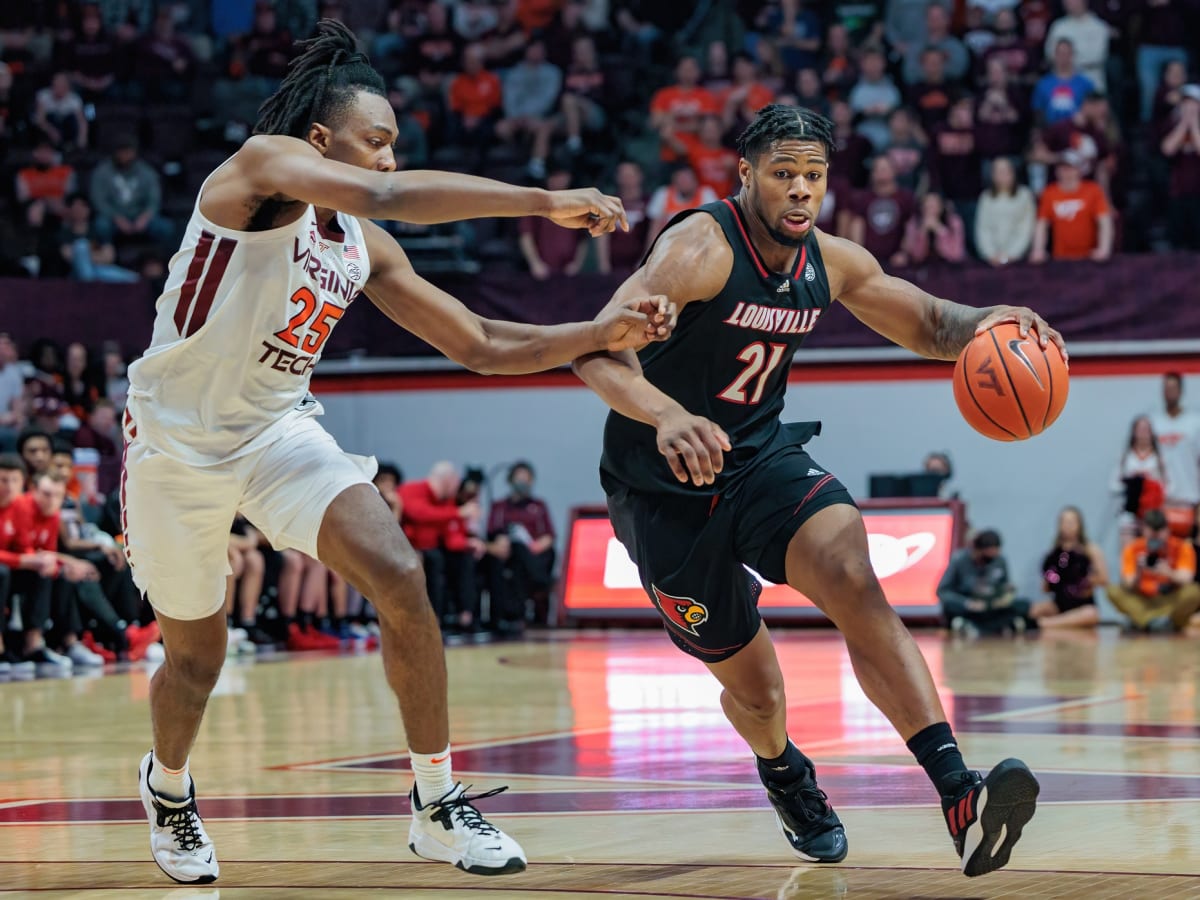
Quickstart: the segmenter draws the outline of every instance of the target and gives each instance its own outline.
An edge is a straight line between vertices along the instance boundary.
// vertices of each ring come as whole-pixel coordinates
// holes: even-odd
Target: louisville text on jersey
[[[747,329],[782,334],[802,334],[810,332],[815,326],[822,310],[817,308],[801,310],[766,306],[751,303],[739,302],[734,311],[723,323]]]

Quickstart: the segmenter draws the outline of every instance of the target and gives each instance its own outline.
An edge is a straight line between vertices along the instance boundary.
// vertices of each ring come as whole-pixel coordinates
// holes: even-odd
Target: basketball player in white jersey
[[[122,495],[126,549],[137,584],[155,607],[167,655],[150,684],[154,748],[139,766],[140,794],[150,823],[152,857],[168,876],[181,883],[212,883],[220,873],[215,851],[198,814],[187,759],[225,657],[226,629],[223,609],[228,531],[240,511],[279,548],[295,548],[319,559],[371,598],[380,613],[384,670],[399,703],[414,772],[409,847],[419,855],[482,875],[524,870],[526,857],[518,843],[482,818],[451,774],[446,672],[439,628],[426,594],[421,564],[371,480],[376,461],[344,453],[315,420],[321,408],[308,392],[309,379],[331,330],[361,292],[392,319],[462,364],[480,372],[524,373],[552,368],[593,351],[639,347],[670,334],[673,315],[665,298],[638,299],[604,313],[594,322],[542,327],[483,320],[417,275],[395,242],[371,218],[429,223],[484,216],[548,215],[560,224],[600,234],[625,221],[620,201],[591,190],[549,193],[466,176],[431,172],[396,173],[391,146],[398,133],[382,79],[355,50],[354,37],[342,24],[325,20],[261,112],[255,135],[204,183],[157,308],[152,345],[131,368]]]

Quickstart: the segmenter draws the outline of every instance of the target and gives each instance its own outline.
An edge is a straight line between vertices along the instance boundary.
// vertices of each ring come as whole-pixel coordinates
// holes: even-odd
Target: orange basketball
[[[995,326],[972,340],[958,357],[953,378],[954,397],[962,415],[973,428],[985,436],[1002,441],[1024,440],[1040,433],[1051,425],[1061,413],[1068,397],[1069,381],[1068,370],[1057,346],[1051,342],[1043,349],[1035,332],[1022,338],[1015,323],[1006,323]]]

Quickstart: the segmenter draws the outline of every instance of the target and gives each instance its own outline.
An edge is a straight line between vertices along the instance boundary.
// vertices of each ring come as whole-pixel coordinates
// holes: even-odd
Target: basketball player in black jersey
[[[802,445],[820,431],[820,423],[780,424],[791,357],[835,298],[870,328],[924,357],[952,360],[979,331],[1010,321],[1065,350],[1060,336],[1030,309],[1005,306],[977,309],[934,297],[905,281],[887,275],[865,248],[816,230],[833,146],[831,122],[805,109],[772,105],[762,110],[740,138],[740,194],[676,216],[612,302],[649,294],[666,294],[681,311],[672,340],[633,352],[591,354],[576,361],[576,373],[612,407],[605,430],[601,474],[615,532],[638,566],[645,587],[679,649],[703,661],[722,684],[723,711],[757,756],[758,771],[794,854],[813,862],[838,862],[848,853],[843,826],[816,783],[814,764],[787,739],[784,683],[771,640],[755,606],[761,586],[744,565],[776,583],[787,583],[810,598],[842,630],[861,687],[900,733],[935,785],[965,875],[979,875],[1002,867],[1034,810],[1039,784],[1023,762],[1005,759],[985,777],[966,768],[919,648],[886,600],[871,567],[864,523],[851,497],[835,476],[809,456]]]

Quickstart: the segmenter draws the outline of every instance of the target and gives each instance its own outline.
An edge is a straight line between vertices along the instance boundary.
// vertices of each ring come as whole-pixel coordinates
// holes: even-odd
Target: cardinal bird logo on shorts
[[[706,606],[691,598],[671,596],[652,585],[654,600],[660,611],[669,623],[689,633],[698,637],[697,627],[707,621],[709,614]]]

